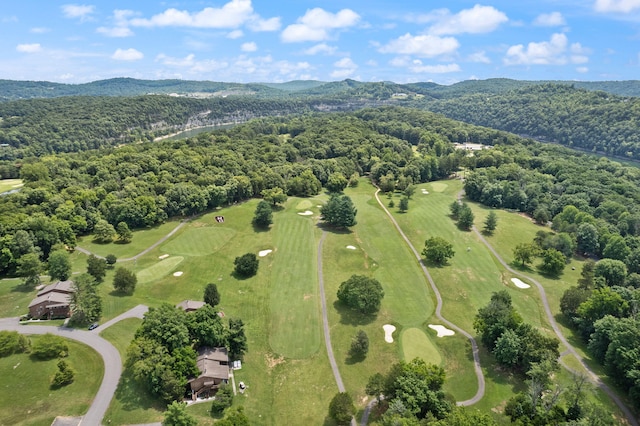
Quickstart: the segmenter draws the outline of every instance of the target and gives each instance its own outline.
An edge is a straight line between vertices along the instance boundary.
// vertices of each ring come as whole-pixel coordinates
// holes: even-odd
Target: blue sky
[[[74,3],[51,0],[2,1],[0,8],[0,78],[78,83],[116,77],[151,79],[171,78],[235,82],[281,82],[299,79],[380,81],[385,80],[401,83],[427,81],[448,84],[463,80],[502,77],[531,80],[624,80],[640,78],[640,0],[549,0],[469,1],[303,0],[137,1],[91,1]]]

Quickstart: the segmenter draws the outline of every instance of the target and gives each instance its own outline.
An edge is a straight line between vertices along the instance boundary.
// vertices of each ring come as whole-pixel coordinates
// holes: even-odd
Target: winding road
[[[119,352],[109,341],[99,336],[98,332],[123,319],[134,317],[141,318],[148,309],[145,305],[139,305],[94,330],[88,331],[65,327],[30,325],[23,325],[19,323],[19,318],[0,318],[0,330],[16,331],[22,334],[33,335],[39,335],[48,333],[74,340],[89,346],[101,355],[104,363],[104,375],[99,389],[95,396],[92,404],[82,419],[81,424],[90,425],[100,425],[114,395],[122,372],[122,362]]]

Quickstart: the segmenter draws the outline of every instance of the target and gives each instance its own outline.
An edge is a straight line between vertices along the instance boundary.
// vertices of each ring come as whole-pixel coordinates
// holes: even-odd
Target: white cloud
[[[409,20],[421,23],[434,23],[427,31],[429,34],[436,35],[460,34],[465,33],[475,34],[492,32],[501,24],[509,21],[506,14],[491,6],[484,6],[477,4],[472,8],[462,10],[454,15],[447,9],[437,9],[428,14],[408,18]]]
[[[277,31],[281,28],[281,24],[280,17],[275,17],[267,19],[262,19],[256,16],[251,20],[249,21],[248,25],[251,30],[257,32],[264,32]]]
[[[111,57],[111,58],[115,60],[126,61],[134,61],[142,59],[144,57],[143,53],[133,48],[127,49],[117,49]]]
[[[458,49],[459,43],[454,37],[440,37],[432,35],[425,35],[413,36],[408,33],[398,38],[393,40],[378,49],[382,53],[389,53],[409,55],[415,55],[425,57],[431,57],[453,53]]]
[[[569,46],[567,36],[561,33],[552,34],[550,41],[536,42],[530,42],[526,48],[522,44],[511,46],[507,51],[504,61],[505,65],[518,65],[523,64],[546,65],[551,64],[560,65],[568,63],[580,64],[588,62],[588,55],[591,50],[582,47],[580,43],[574,43]]]
[[[108,37],[119,38],[129,37],[134,35],[130,28],[126,27],[97,27],[96,32],[104,35]]]
[[[84,5],[69,4],[61,6],[61,8],[63,13],[66,18],[78,18],[82,21],[89,19],[91,14],[93,14],[95,10],[95,6],[91,5]]]
[[[335,53],[337,49],[335,46],[331,46],[326,44],[327,43],[321,43],[313,46],[303,51],[305,52],[302,53],[309,55],[315,55],[320,53],[328,55],[331,55]]]
[[[31,28],[30,31],[32,33],[38,34],[42,34],[46,33],[50,31],[50,29],[45,27],[33,27],[35,28]]]
[[[410,71],[417,73],[422,73],[441,74],[448,73],[457,72],[461,71],[459,65],[454,63],[450,64],[424,65],[423,65],[421,61],[415,60],[413,65],[409,67]]]
[[[480,63],[484,63],[488,64],[492,61],[487,57],[485,52],[483,51],[479,51],[468,56],[468,60],[469,62]]]
[[[596,0],[594,6],[595,10],[599,12],[616,12],[627,13],[635,10],[636,9],[640,9],[640,0]]]
[[[40,44],[38,43],[34,43],[32,44],[20,44],[16,46],[16,50],[19,52],[26,53],[36,53],[41,51],[42,49]]]
[[[131,25],[143,27],[162,27],[175,26],[205,28],[236,28],[251,19],[255,19],[251,2],[251,0],[231,0],[220,8],[207,7],[198,12],[181,11],[174,8],[170,8],[159,14],[155,15],[148,19],[140,18],[136,18],[129,21]]]
[[[254,42],[246,42],[241,45],[241,50],[244,52],[254,52],[258,50],[257,44]]]
[[[353,75],[356,71],[358,67],[351,58],[346,57],[336,61],[333,65],[337,68],[330,75],[332,78],[343,79]]]
[[[234,30],[230,32],[229,32],[226,37],[231,39],[235,39],[240,38],[244,36],[244,34],[242,30]]]
[[[190,54],[183,58],[175,58],[167,56],[164,54],[159,54],[155,59],[156,62],[160,62],[165,65],[169,66],[180,67],[190,67],[194,65],[195,54]]]
[[[328,12],[320,8],[314,8],[307,11],[304,16],[298,19],[296,24],[293,24],[286,27],[281,34],[282,41],[287,42],[320,41],[330,38],[330,30],[346,28],[356,25],[360,20],[360,15],[349,9],[343,9],[336,13]]]
[[[590,70],[589,69],[588,67],[577,67],[576,70],[577,72],[582,73],[586,73]]]
[[[547,14],[541,14],[534,20],[533,24],[537,26],[545,26],[550,27],[557,26],[561,26],[567,24],[563,16],[560,12],[552,12]]]
[[[335,70],[330,73],[330,77],[341,80],[349,77],[352,76],[355,70],[349,69],[338,69],[336,70]]]

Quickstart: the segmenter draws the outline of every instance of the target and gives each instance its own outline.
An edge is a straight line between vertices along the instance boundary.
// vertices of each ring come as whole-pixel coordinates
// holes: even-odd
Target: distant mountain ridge
[[[314,96],[329,96],[355,94],[375,94],[388,97],[392,92],[418,94],[435,98],[448,98],[477,93],[499,94],[529,86],[550,83],[567,85],[591,91],[603,91],[614,95],[640,97],[640,80],[616,81],[532,81],[497,78],[482,80],[468,80],[449,85],[441,85],[429,82],[402,84],[391,82],[362,82],[349,79],[341,81],[327,82],[312,80],[301,80],[279,83],[235,83],[170,79],[166,80],[143,80],[131,78],[114,78],[79,84],[71,84],[37,81],[0,80],[0,101],[40,98],[50,98],[66,96],[134,96],[150,94],[172,94],[197,97],[223,97],[231,95],[245,96],[254,96],[260,98],[290,98]]]

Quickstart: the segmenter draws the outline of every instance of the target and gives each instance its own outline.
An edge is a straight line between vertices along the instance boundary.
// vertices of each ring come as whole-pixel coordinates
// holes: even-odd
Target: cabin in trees
[[[68,280],[66,281],[59,281],[43,288],[38,292],[36,296],[29,305],[29,314],[31,318],[41,319],[65,318],[70,316],[70,308],[72,296],[74,291],[73,281]]]
[[[210,348],[204,347],[199,350],[196,363],[201,375],[194,379],[191,379],[188,383],[192,393],[192,399],[195,400],[200,396],[206,396],[215,391],[221,386],[228,383],[230,370],[229,365],[229,359],[227,349],[223,347]]]

